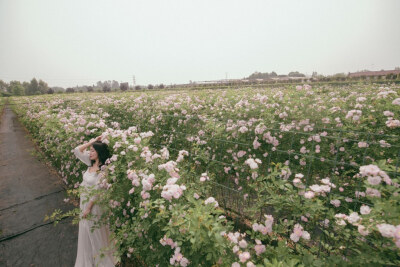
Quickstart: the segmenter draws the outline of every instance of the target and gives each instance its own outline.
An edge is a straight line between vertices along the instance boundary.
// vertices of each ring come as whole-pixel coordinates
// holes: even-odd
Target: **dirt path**
[[[60,178],[50,172],[48,167],[31,154],[36,148],[24,129],[18,121],[17,117],[10,108],[6,107],[1,119],[0,130],[0,266],[73,266],[75,261],[77,245],[78,225],[72,225],[70,219],[63,220],[55,227],[50,222],[44,222],[45,214],[50,215],[56,208],[68,210],[74,207],[70,204],[64,203],[65,193]]]

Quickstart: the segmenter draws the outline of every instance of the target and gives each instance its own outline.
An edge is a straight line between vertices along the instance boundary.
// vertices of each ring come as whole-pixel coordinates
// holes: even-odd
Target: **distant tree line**
[[[54,87],[49,87],[47,83],[40,79],[33,78],[30,82],[11,81],[8,83],[0,79],[0,96],[13,96],[36,95],[45,94],[64,93],[103,92],[122,91],[122,92],[130,90],[155,89],[163,89],[166,87],[162,84],[156,85],[149,84],[148,86],[142,86],[138,85],[130,87],[128,82],[122,82],[120,83],[114,80],[104,81],[98,81],[96,84],[71,87],[65,88],[56,86]]]
[[[277,73],[273,71],[274,72],[268,73],[269,72],[263,73],[259,72],[255,72],[248,77],[249,80],[262,79],[269,79],[278,77]]]
[[[11,81],[7,83],[2,80],[0,80],[0,92],[4,95],[14,95],[18,96],[27,95],[36,95],[54,93],[53,89],[49,87],[47,83],[40,79],[39,81],[35,78],[34,78],[29,82]]]
[[[99,81],[95,84],[64,88],[60,87],[49,87],[47,83],[43,80],[34,78],[29,82],[11,81],[7,83],[0,79],[0,96],[9,96],[13,95],[17,96],[30,95],[50,94],[57,93],[96,92],[126,91],[131,90],[152,90],[170,88],[203,87],[237,86],[264,83],[270,84],[277,83],[292,83],[294,78],[298,82],[325,82],[348,81],[359,81],[368,80],[375,81],[400,80],[400,73],[390,73],[382,76],[367,76],[351,77],[347,74],[343,73],[338,73],[326,76],[313,72],[311,77],[307,77],[303,74],[297,71],[289,72],[289,75],[278,75],[275,71],[263,73],[256,71],[248,77],[243,79],[229,80],[222,80],[215,83],[201,84],[192,83],[188,84],[172,85],[166,86],[163,84],[156,85],[150,84],[143,86],[138,85],[130,87],[127,82],[120,83],[114,80],[103,81]],[[399,71],[398,67],[394,70]],[[367,69],[363,72],[369,72]]]
[[[266,80],[275,78],[294,77],[306,77],[305,75],[297,71],[291,72],[290,71],[288,75],[279,75],[274,71],[273,71],[270,73],[267,72],[265,73],[258,72],[256,71],[248,77],[244,79],[254,80],[258,79],[262,79]]]

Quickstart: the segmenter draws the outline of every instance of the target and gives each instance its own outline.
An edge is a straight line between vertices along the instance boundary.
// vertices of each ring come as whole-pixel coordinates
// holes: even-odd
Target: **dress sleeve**
[[[84,163],[88,166],[91,166],[91,161],[89,157],[89,152],[85,150],[83,153],[78,149],[78,147],[77,146],[74,150],[74,153],[77,158],[78,158]]]

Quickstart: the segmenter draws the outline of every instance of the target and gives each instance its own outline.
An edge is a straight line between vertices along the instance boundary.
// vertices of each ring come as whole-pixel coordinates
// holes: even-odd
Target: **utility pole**
[[[136,84],[136,82],[135,75],[133,75],[132,79],[133,77],[133,90]]]

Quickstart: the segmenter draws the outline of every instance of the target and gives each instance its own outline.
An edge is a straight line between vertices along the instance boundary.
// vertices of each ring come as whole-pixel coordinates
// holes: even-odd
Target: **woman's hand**
[[[97,141],[101,141],[102,136],[98,136],[98,137],[92,139],[88,142],[91,144]]]
[[[82,218],[86,218],[91,212],[91,209],[89,208],[87,208],[84,212],[82,216]]]

